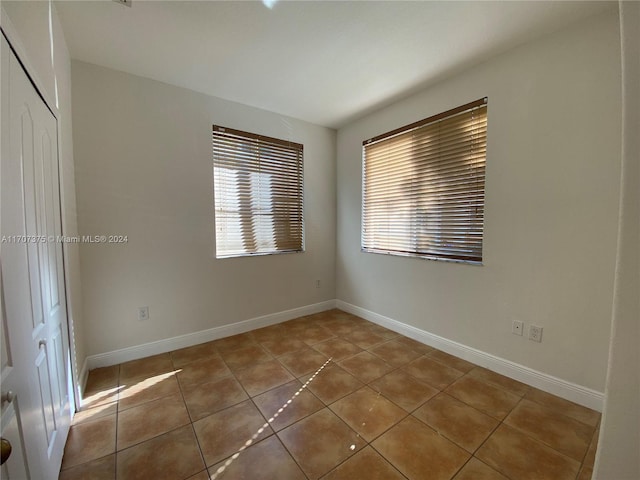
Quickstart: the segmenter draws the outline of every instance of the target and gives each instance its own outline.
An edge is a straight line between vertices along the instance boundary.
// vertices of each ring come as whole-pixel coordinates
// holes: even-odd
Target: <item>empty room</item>
[[[235,480],[640,480],[640,1],[355,1],[1,0],[0,175],[1,394],[1,478],[41,480]]]

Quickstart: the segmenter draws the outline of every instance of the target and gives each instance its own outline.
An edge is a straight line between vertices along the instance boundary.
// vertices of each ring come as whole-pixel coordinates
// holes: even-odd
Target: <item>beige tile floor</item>
[[[585,480],[591,478],[600,414],[497,374],[339,310],[333,310],[173,352],[91,371],[87,382],[84,410],[76,415],[65,451],[60,479],[108,480],[150,479],[187,480],[275,479],[372,480],[421,479],[442,480]]]

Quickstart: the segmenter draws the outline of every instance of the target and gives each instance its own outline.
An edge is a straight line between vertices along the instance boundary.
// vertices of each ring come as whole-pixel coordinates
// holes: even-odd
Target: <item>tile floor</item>
[[[337,309],[173,352],[91,371],[88,379],[84,410],[76,415],[65,451],[60,479],[128,480],[133,479],[203,480],[208,479],[294,480],[303,479],[346,480],[452,479],[459,480],[585,480],[591,477],[600,418],[599,413],[527,386],[427,346]],[[248,444],[236,459],[233,454]],[[331,359],[314,378],[314,372]]]

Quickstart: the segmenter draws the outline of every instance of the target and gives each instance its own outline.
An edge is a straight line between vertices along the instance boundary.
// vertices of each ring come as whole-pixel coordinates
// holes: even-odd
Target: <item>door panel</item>
[[[24,480],[29,478],[29,471],[26,458],[24,454],[24,441],[20,419],[18,412],[18,398],[14,398],[10,404],[3,410],[1,419],[2,427],[1,436],[10,442],[12,447],[12,452],[8,460],[1,468],[0,478],[4,480]]]
[[[56,223],[56,219],[60,214],[59,209],[56,213],[56,207],[60,206],[56,199],[60,197],[57,188],[58,172],[54,167],[52,139],[46,131],[42,138],[43,163],[46,181],[42,182],[45,193],[44,198],[44,206],[43,210],[45,227],[43,230],[49,235],[57,236],[58,230]],[[46,253],[47,268],[49,276],[47,283],[48,287],[50,315],[55,315],[55,311],[60,308],[59,287],[58,282],[63,278],[61,274],[61,258],[58,254],[59,247],[61,244],[55,241],[48,241],[45,245],[46,249]]]
[[[66,314],[60,293],[64,291],[64,280],[62,250],[62,243],[57,240],[61,235],[60,199],[59,192],[57,152],[55,137],[51,138],[55,133],[55,124],[50,125],[51,130],[44,131],[41,140],[41,159],[43,175],[42,182],[42,189],[41,220],[42,224],[41,235],[47,235],[47,242],[40,244],[43,250],[42,261],[43,259],[42,272],[46,275],[43,284],[43,305],[48,332],[48,342],[45,347],[50,373],[51,389],[55,416],[63,415],[62,408],[68,403],[67,372],[64,361],[64,334],[61,326],[66,323]]]
[[[56,410],[56,417],[63,415],[65,406],[68,402],[67,390],[67,379],[66,370],[64,367],[64,338],[61,325],[57,325],[50,338],[50,347],[52,363],[56,371],[53,378],[57,380],[57,384],[54,390],[54,402]]]
[[[13,392],[10,392],[11,401],[3,400],[2,405],[0,422],[1,426],[0,436],[10,442],[12,447],[12,452],[7,462],[0,467],[0,479],[7,480],[23,480],[29,478],[27,463],[23,447],[24,443],[18,411],[19,398],[13,396]],[[7,319],[4,306],[4,288],[2,288],[2,276],[0,273],[0,297],[2,301],[0,311],[0,382],[3,386],[3,395],[8,391],[4,389],[5,381],[12,374],[13,366],[12,356],[7,334]]]
[[[36,175],[37,169],[35,154],[33,119],[28,105],[21,105],[19,129],[15,134],[20,140],[20,149],[18,153],[22,162],[23,173],[22,178],[22,188],[24,207],[24,235],[30,239],[38,237],[37,221],[36,217],[38,200],[37,195]],[[38,243],[31,241],[27,242],[25,238],[30,286],[33,331],[32,338],[37,337],[44,326],[44,319],[41,294],[40,251]]]
[[[2,281],[3,319],[3,344],[7,344],[12,356],[3,357],[2,391],[12,390],[14,401],[2,403],[2,431],[18,432],[23,448],[21,455],[27,460],[30,474],[35,480],[57,478],[70,425],[69,368],[70,364],[62,244],[58,240],[62,234],[57,137],[57,121],[40,97],[2,36],[2,129],[2,161],[0,174],[1,188],[0,199],[2,234],[0,273]],[[6,416],[15,403],[18,398],[21,406],[14,416]],[[17,430],[7,430],[14,422]]]
[[[51,378],[46,352],[46,345],[43,344],[38,355],[35,360],[35,365],[38,377],[39,399],[40,400],[39,407],[41,414],[43,427],[40,431],[44,436],[44,440],[47,446],[48,457],[55,438],[56,428],[54,405],[51,384]]]
[[[4,297],[4,288],[2,288],[2,280],[1,269],[0,272],[0,297],[1,301],[0,306],[0,363],[0,385],[5,377],[9,375],[13,364],[10,345],[8,341],[6,315]]]

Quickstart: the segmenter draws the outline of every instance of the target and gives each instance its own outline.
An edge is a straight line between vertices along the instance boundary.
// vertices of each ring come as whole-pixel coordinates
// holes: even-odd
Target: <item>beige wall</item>
[[[63,32],[53,3],[45,1],[22,2],[3,1],[3,27],[15,34],[17,38],[9,38],[14,42],[22,61],[26,62],[30,74],[35,77],[38,87],[58,119],[59,149],[59,159],[60,163],[63,229],[64,235],[77,236],[77,226],[71,109],[71,76],[70,59]],[[64,247],[68,303],[69,323],[75,338],[75,359],[77,359],[77,370],[81,369],[85,358],[84,339],[84,332],[81,314],[82,310],[79,250],[78,245],[66,243]]]
[[[344,301],[457,342],[597,391],[603,391],[606,373],[616,247],[620,162],[620,44],[616,10],[520,47],[338,130],[337,150],[337,298]],[[362,253],[360,249],[362,140],[485,96],[489,97],[484,266],[476,266]],[[541,345],[510,333],[513,319],[545,327]]]
[[[279,115],[93,65],[74,61],[72,65],[75,160],[80,233],[85,235],[114,234],[128,235],[128,243],[120,245],[81,244],[81,253],[87,351],[89,355],[103,353],[317,303],[335,298],[335,131]],[[214,247],[211,127],[212,123],[304,143],[305,235],[305,253],[215,260]],[[137,318],[138,306],[149,306],[151,320],[140,322]],[[321,280],[321,289],[316,289],[316,280]]]

